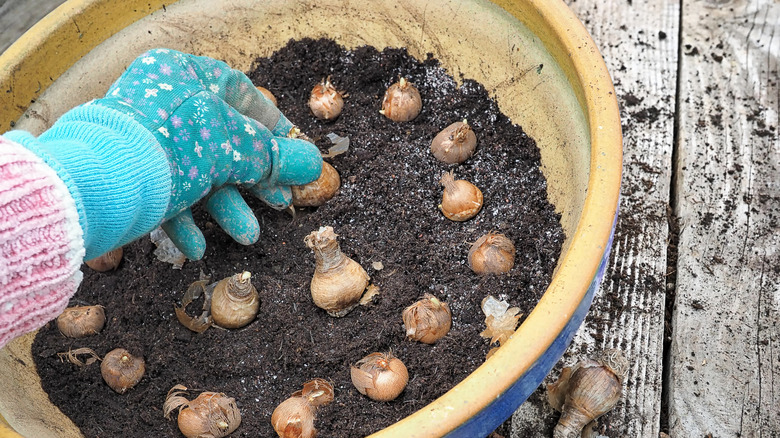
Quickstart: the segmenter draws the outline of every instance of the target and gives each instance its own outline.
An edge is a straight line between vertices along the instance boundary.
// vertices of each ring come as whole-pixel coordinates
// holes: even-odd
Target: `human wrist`
[[[79,223],[83,231],[87,259],[96,257],[111,249],[129,242],[149,232],[161,222],[170,202],[171,188],[171,166],[158,142],[150,132],[132,118],[113,109],[88,104],[76,108],[63,115],[52,127],[36,139],[30,134],[20,131],[10,131],[6,137],[23,145],[40,157],[57,172],[75,200],[79,215]]]

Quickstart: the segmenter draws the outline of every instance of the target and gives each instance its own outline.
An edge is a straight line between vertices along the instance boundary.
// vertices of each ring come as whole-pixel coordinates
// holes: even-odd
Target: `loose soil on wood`
[[[107,325],[101,334],[77,340],[65,338],[52,322],[38,333],[32,349],[45,392],[58,407],[77,424],[87,437],[181,437],[175,422],[163,418],[162,409],[167,392],[178,383],[197,390],[223,392],[235,398],[242,414],[241,426],[231,436],[275,437],[269,417],[276,406],[313,377],[334,382],[335,401],[319,410],[315,425],[322,437],[358,437],[367,435],[408,416],[447,391],[481,364],[491,346],[479,335],[485,325],[479,302],[489,293],[522,308],[527,316],[548,285],[564,238],[557,213],[547,199],[545,179],[540,170],[540,154],[533,140],[501,112],[480,84],[462,77],[459,86],[430,54],[423,62],[413,58],[404,50],[363,47],[348,51],[329,40],[294,40],[270,57],[257,60],[249,77],[275,94],[281,110],[325,151],[331,146],[327,133],[350,137],[350,151],[328,160],[341,174],[342,186],[336,197],[318,209],[278,212],[246,196],[261,223],[261,239],[250,247],[237,244],[196,207],[195,216],[209,243],[204,259],[187,262],[180,271],[154,257],[154,246],[147,237],[125,247],[125,258],[117,271],[97,274],[84,266],[85,279],[70,305],[99,304],[106,307]],[[325,225],[334,226],[344,252],[362,265],[381,292],[368,306],[360,306],[341,319],[332,318],[310,301],[309,282],[314,271],[314,256],[302,241],[307,234]],[[180,325],[172,309],[189,285],[203,273],[215,281],[245,270],[251,272],[262,301],[258,318],[245,328],[230,331],[213,327],[198,335]],[[390,350],[406,363],[411,378],[406,389],[394,402],[375,402],[358,393],[350,381],[349,366],[371,352]],[[113,392],[102,380],[97,362],[82,369],[59,358],[57,353],[88,346],[102,356],[118,346],[145,357],[147,373],[141,382],[123,396]],[[427,292],[448,303],[453,313],[452,331],[433,346],[406,340],[400,312]],[[470,243],[491,230],[505,234],[517,245],[516,264],[508,275],[477,277],[466,265]],[[456,177],[474,182],[484,193],[484,208],[474,219],[461,223],[449,221],[439,212],[441,174],[454,169]],[[462,165],[446,166],[436,160],[429,151],[430,140],[445,126],[465,118],[473,127],[479,139],[476,154]],[[410,123],[394,123],[379,114],[383,92],[402,75],[417,86],[424,100],[422,113]],[[328,75],[339,90],[349,93],[342,115],[334,122],[320,122],[309,113],[307,101],[311,87]],[[199,313],[194,302],[187,312]]]

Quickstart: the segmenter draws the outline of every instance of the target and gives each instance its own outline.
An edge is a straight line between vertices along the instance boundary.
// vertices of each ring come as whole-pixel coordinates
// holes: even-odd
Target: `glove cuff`
[[[0,137],[0,179],[3,183],[0,187],[0,349],[12,338],[39,328],[62,312],[83,277],[80,268],[84,254],[82,231],[78,224],[78,216],[74,200],[57,174],[38,157],[20,145]]]
[[[86,261],[144,235],[158,226],[162,221],[171,197],[171,168],[163,150],[154,136],[134,119],[116,110],[87,103],[70,111],[37,139],[28,133],[20,131],[10,131],[5,137],[23,145],[41,158],[56,171],[74,198],[79,214],[79,223],[84,233]]]

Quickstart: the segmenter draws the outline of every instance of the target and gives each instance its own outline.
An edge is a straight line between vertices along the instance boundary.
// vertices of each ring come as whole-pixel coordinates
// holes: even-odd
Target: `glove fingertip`
[[[223,230],[237,242],[244,245],[250,245],[255,243],[259,239],[260,229],[259,223],[253,212],[243,199],[235,186],[227,186],[218,190],[208,197],[205,204],[206,209]]]
[[[276,210],[283,210],[289,207],[292,203],[292,192],[290,186],[282,186],[262,187],[258,184],[250,188],[250,192],[272,208]]]
[[[288,185],[304,185],[318,179],[322,171],[323,160],[320,152],[316,145],[304,140],[278,137],[275,140],[279,147],[278,172],[278,177],[275,184],[282,186]]]
[[[179,250],[190,260],[198,260],[202,259],[205,253],[206,243],[205,238],[200,229],[195,225],[189,210],[185,211],[165,222],[161,226],[163,230]]]

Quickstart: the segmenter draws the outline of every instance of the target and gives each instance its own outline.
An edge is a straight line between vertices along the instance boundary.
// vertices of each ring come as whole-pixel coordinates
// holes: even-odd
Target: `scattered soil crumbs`
[[[459,87],[431,56],[421,63],[400,49],[359,48],[349,52],[328,39],[292,41],[268,59],[258,59],[249,77],[275,94],[281,110],[324,150],[332,146],[325,136],[331,132],[351,138],[350,152],[328,160],[341,174],[342,186],[337,196],[320,209],[278,212],[250,199],[262,227],[260,242],[250,246],[237,245],[197,207],[194,214],[209,244],[205,257],[178,270],[156,259],[148,237],[126,247],[124,261],[116,272],[97,273],[85,268],[85,280],[70,305],[102,304],[109,320],[102,334],[79,340],[66,339],[52,323],[40,331],[32,348],[43,384],[52,401],[79,426],[87,437],[132,436],[180,436],[175,422],[163,419],[162,408],[167,391],[176,384],[225,393],[236,399],[242,413],[242,425],[231,436],[272,437],[270,417],[274,408],[311,378],[325,378],[335,383],[335,401],[319,410],[316,423],[322,437],[359,437],[375,432],[422,408],[472,372],[483,361],[490,345],[479,336],[485,325],[479,302],[492,293],[529,312],[548,286],[564,237],[558,218],[546,196],[546,182],[539,168],[540,154],[533,140],[501,113],[480,84],[464,79]],[[312,304],[308,287],[314,268],[314,256],[302,241],[305,235],[325,224],[336,228],[344,253],[361,263],[381,292],[369,306],[359,307],[342,319],[332,318]],[[262,300],[259,317],[247,327],[232,332],[214,327],[199,335],[189,331],[178,322],[172,309],[189,285],[205,273],[214,281],[244,270],[250,271]],[[374,402],[359,394],[350,383],[349,366],[370,352],[392,350],[408,367],[411,381],[398,399],[387,403]],[[103,383],[97,363],[82,369],[59,360],[56,353],[86,346],[102,355],[119,346],[146,357],[147,374],[137,387],[120,396]],[[453,314],[452,331],[434,346],[406,341],[400,312],[428,291],[449,304]],[[491,230],[506,234],[517,246],[516,266],[508,275],[479,278],[469,270],[466,260],[470,243]],[[450,222],[436,209],[441,197],[440,176],[449,169],[480,187],[484,195],[484,209],[472,220],[462,223]],[[479,139],[476,155],[462,165],[447,167],[429,153],[430,140],[444,127],[465,118],[473,127]],[[383,92],[402,75],[416,85],[423,96],[423,112],[412,122],[397,124],[379,115]],[[328,75],[339,90],[349,93],[342,115],[333,123],[320,122],[310,114],[306,103],[312,86]],[[372,266],[381,261],[381,271]]]

